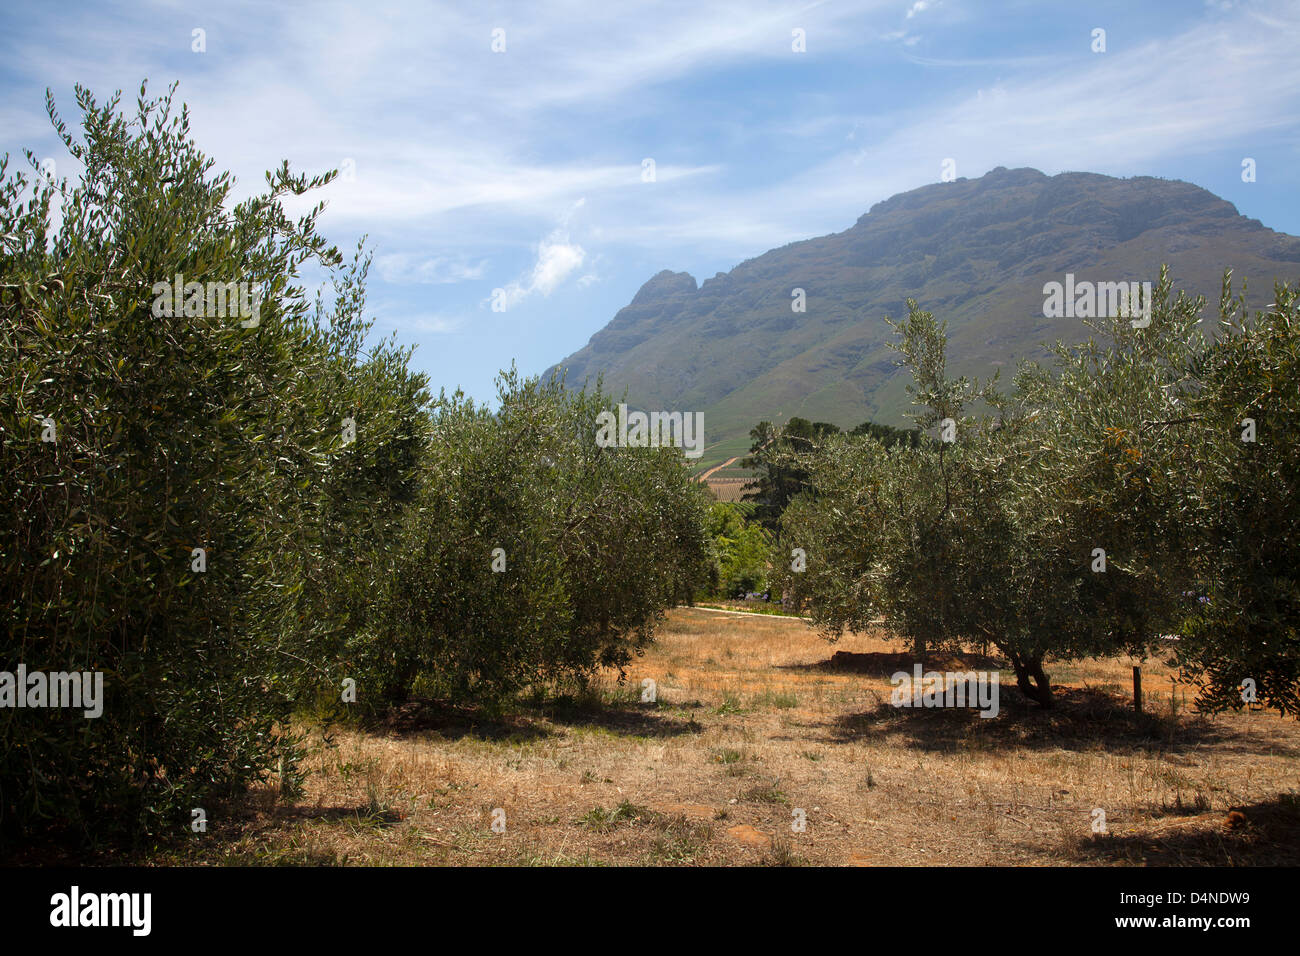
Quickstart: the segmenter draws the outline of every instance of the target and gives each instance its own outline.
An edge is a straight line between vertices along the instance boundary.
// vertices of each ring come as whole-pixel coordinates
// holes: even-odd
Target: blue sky
[[[778,245],[846,229],[875,202],[939,179],[946,158],[967,178],[1000,166],[1181,178],[1205,187],[1273,229],[1300,235],[1300,5],[1295,2],[1004,3],[933,0],[799,3],[723,2],[373,3],[196,3],[184,2],[9,4],[0,16],[0,152],[52,157],[61,176],[77,173],[49,129],[42,102],[48,85],[69,122],[76,114],[72,85],[80,81],[102,98],[121,88],[128,103],[146,76],[156,93],[177,80],[200,146],[240,180],[239,195],[263,185],[262,173],[287,158],[294,169],[313,173],[348,164],[355,174],[326,188],[322,232],[344,251],[367,233],[375,253],[369,301],[380,329],[418,346],[415,361],[433,383],[491,400],[496,371],[512,363],[532,375],[578,349],[659,269],[687,270],[700,281]],[[1256,160],[1256,182],[1241,181],[1244,157]],[[1106,52],[1092,51],[1095,28],[1105,29]],[[490,308],[495,289],[505,290],[506,311]],[[505,50],[493,52],[493,30],[504,30]],[[203,29],[206,52],[194,52],[194,29]],[[803,30],[806,52],[792,50],[794,30]],[[642,181],[646,158],[655,160],[655,180]]]

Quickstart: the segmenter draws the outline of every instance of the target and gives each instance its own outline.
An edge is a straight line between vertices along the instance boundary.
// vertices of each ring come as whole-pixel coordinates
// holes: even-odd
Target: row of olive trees
[[[1213,344],[1199,330],[1204,300],[1172,295],[1163,274],[1149,326],[1123,317],[1099,321],[1087,343],[1055,346],[1051,365],[1022,364],[1011,392],[946,375],[946,329],[910,302],[908,318],[895,326],[903,364],[911,368],[918,423],[940,441],[888,447],[873,439],[835,438],[799,463],[810,476],[810,489],[790,506],[782,521],[782,553],[804,549],[806,571],[778,565],[780,583],[832,638],[881,618],[921,654],[936,646],[989,641],[1005,654],[1025,695],[1047,707],[1052,699],[1045,661],[1125,652],[1140,656],[1152,651],[1160,635],[1176,634],[1185,677],[1200,682],[1204,707],[1241,706],[1248,678],[1260,700],[1286,713],[1297,712],[1298,644],[1296,479],[1298,460],[1296,363],[1300,332],[1296,293],[1280,286],[1270,306],[1250,319],[1225,278],[1218,333]]]
[[[610,405],[603,395],[565,389],[560,381],[521,380],[512,370],[499,378],[499,408],[494,412],[455,393],[437,404],[419,506],[410,517],[394,573],[394,586],[383,628],[390,640],[359,640],[354,659],[373,694],[369,707],[405,698],[418,683],[431,694],[493,701],[521,689],[588,677],[598,666],[623,669],[648,643],[665,609],[689,598],[709,563],[704,490],[690,479],[679,450],[598,447],[593,422]]]
[[[292,781],[299,746],[290,726],[295,708],[327,698],[373,711],[411,691],[417,683],[478,699],[628,661],[649,638],[662,609],[686,593],[706,553],[700,499],[673,449],[597,449],[594,420],[604,398],[506,376],[495,412],[454,396],[433,400],[405,350],[390,340],[372,343],[364,314],[367,259],[361,248],[349,264],[315,232],[320,204],[295,221],[284,205],[334,178],[268,174],[266,192],[234,204],[231,183],[190,140],[187,114],[142,89],[131,116],[77,88],[82,134],[72,135],[49,100],[50,117],[81,172],[74,183],[0,169],[0,468],[6,500],[0,515],[0,672],[89,672],[104,675],[101,716],[66,707],[0,707],[0,841],[56,830],[87,839],[186,830],[191,814],[276,773]],[[255,312],[213,313],[211,291],[159,308],[159,284],[246,282],[263,290]],[[308,302],[303,267],[324,271],[334,291]]]

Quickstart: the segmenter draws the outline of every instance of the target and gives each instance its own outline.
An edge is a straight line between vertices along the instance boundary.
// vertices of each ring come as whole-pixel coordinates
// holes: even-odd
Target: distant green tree
[[[878,440],[884,447],[888,448],[898,444],[904,444],[913,447],[919,447],[924,437],[923,433],[918,429],[904,429],[893,426],[878,423],[868,420],[853,428],[848,434],[855,436],[862,435],[868,435]]]
[[[707,527],[713,543],[717,570],[713,589],[721,596],[734,597],[763,590],[766,582],[770,560],[769,534],[760,526],[746,521],[740,508],[735,503],[717,502],[710,507],[707,518]]]
[[[828,436],[839,433],[839,427],[827,422],[812,422],[795,416],[782,428],[775,428],[770,421],[761,421],[751,432],[752,442],[749,455],[740,462],[741,467],[757,470],[755,481],[746,485],[742,500],[756,503],[755,519],[767,529],[775,531],[781,515],[792,499],[807,487],[808,473],[789,456],[814,451]]]

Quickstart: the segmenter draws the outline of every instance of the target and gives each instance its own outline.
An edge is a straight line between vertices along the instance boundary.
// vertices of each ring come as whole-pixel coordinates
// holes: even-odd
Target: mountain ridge
[[[548,376],[563,368],[574,385],[604,373],[606,386],[642,408],[703,410],[712,460],[745,450],[749,428],[761,418],[781,422],[795,415],[849,426],[867,419],[902,425],[908,401],[883,317],[905,315],[907,297],[949,323],[951,368],[957,373],[983,375],[1040,353],[1040,342],[1082,334],[1078,319],[1044,319],[1042,286],[1067,274],[1096,281],[1155,280],[1162,263],[1169,263],[1174,286],[1216,301],[1224,267],[1250,279],[1251,288],[1300,277],[1300,240],[1240,214],[1233,204],[1192,183],[1146,176],[1121,179],[1082,171],[1049,176],[1035,169],[998,167],[980,177],[928,184],[876,202],[846,230],[777,247],[699,283],[690,273],[661,270],[582,348],[546,371]],[[792,311],[794,289],[804,289],[806,312]]]

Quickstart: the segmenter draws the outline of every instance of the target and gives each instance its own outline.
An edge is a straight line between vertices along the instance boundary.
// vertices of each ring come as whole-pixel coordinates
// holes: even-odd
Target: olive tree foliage
[[[1198,389],[1188,366],[1204,344],[1196,328],[1201,301],[1171,297],[1168,276],[1161,274],[1150,327],[1137,328],[1126,316],[1094,321],[1094,337],[1076,346],[1055,345],[1050,365],[1022,364],[1012,394],[946,373],[946,328],[909,300],[909,318],[895,326],[902,363],[912,371],[916,423],[940,441],[888,448],[872,438],[838,437],[804,460],[812,489],[792,504],[782,522],[783,551],[804,548],[807,571],[781,570],[782,584],[833,640],[846,629],[862,630],[879,618],[923,656],[930,648],[988,641],[1006,654],[1022,693],[1045,707],[1053,700],[1044,661],[1120,652],[1144,654],[1159,634],[1177,624],[1192,571],[1184,557],[1181,482],[1191,466],[1192,452],[1173,427]]]
[[[665,609],[690,597],[711,556],[704,523],[706,492],[690,479],[679,448],[598,447],[597,414],[613,407],[601,392],[569,391],[560,380],[523,379],[512,369],[498,377],[498,408],[477,405],[458,392],[437,400],[418,511],[408,525],[392,591],[389,643],[357,647],[357,663],[377,705],[404,698],[418,685],[451,698],[493,701],[520,690],[587,678],[597,666],[623,668],[647,646]]]
[[[1122,653],[1141,659],[1157,646],[1161,636],[1177,630],[1191,606],[1197,571],[1189,559],[1199,547],[1185,492],[1201,451],[1185,432],[1190,405],[1203,389],[1194,372],[1194,362],[1207,346],[1200,325],[1205,299],[1173,292],[1166,268],[1155,285],[1149,320],[1123,315],[1084,322],[1095,334],[1082,344],[1052,346],[1050,364],[1023,363],[1018,374],[1010,432],[1017,437],[1008,450],[1017,456],[1016,481],[1008,496],[1017,513],[1016,526],[1031,529],[1027,562],[1041,554],[1040,585],[1032,595],[1044,605],[1022,604],[1034,636],[1031,646],[1039,662],[1046,655],[1065,660]]]
[[[421,436],[421,382],[405,370],[405,356],[391,344],[361,356],[363,256],[344,270],[340,255],[315,232],[319,204],[294,221],[284,203],[331,181],[333,173],[309,178],[282,168],[267,174],[266,190],[234,204],[231,178],[194,147],[186,109],[174,110],[171,92],[151,100],[142,85],[133,116],[118,112],[118,96],[102,105],[79,86],[80,135],[70,132],[47,94],[49,117],[80,171],[77,181],[12,172],[0,161],[0,466],[5,498],[0,539],[0,653],[6,669],[103,673],[103,716],[88,719],[69,709],[0,709],[0,837],[60,827],[87,837],[187,830],[191,811],[293,765],[296,748],[283,723],[306,681],[332,678],[348,616],[357,613],[333,596],[343,579],[360,594],[352,545],[369,537],[356,518],[387,522],[407,495]],[[249,283],[264,291],[257,317],[207,314],[207,295],[158,315],[156,286],[180,276],[184,282]],[[309,264],[336,278],[333,306],[306,301],[299,270]],[[352,410],[358,421],[356,444],[344,448],[339,419]]]
[[[293,698],[342,703],[341,682],[352,677],[355,647],[388,641],[386,616],[400,557],[404,529],[422,494],[431,419],[426,376],[410,371],[413,348],[399,346],[392,336],[366,347],[374,320],[365,318],[365,285],[370,259],[359,244],[352,262],[333,277],[333,307],[317,300],[314,322],[328,333],[328,347],[314,383],[329,462],[296,524],[308,534],[284,545],[270,586],[282,588],[277,617],[271,624],[280,634],[291,635],[290,670]]]
[[[364,299],[369,260],[362,240],[349,263],[315,231],[323,202],[293,220],[285,207],[335,177],[268,172],[266,190],[236,204],[230,179],[190,139],[188,113],[142,87],[132,116],[77,87],[81,135],[71,133],[47,95],[49,117],[80,171],[76,182],[28,175],[0,161],[0,484],[0,670],[102,674],[102,714],[64,707],[0,708],[0,841],[53,832],[86,840],[188,833],[192,808],[210,809],[262,779],[294,785],[300,744],[289,728],[295,709],[350,700],[342,691],[350,682],[363,712],[404,697],[419,678],[460,698],[495,698],[519,688],[625,665],[647,644],[665,607],[687,598],[706,568],[703,490],[690,481],[678,450],[597,448],[595,419],[606,399],[506,373],[495,412],[455,395],[432,402],[424,376],[410,371],[411,350],[373,337]],[[241,283],[262,293],[251,315],[229,293]],[[306,269],[333,288],[308,302]]]
[[[1116,647],[1140,655],[1158,634],[1178,638],[1171,646],[1183,679],[1199,688],[1197,708],[1212,712],[1257,702],[1285,714],[1300,714],[1300,580],[1300,511],[1295,498],[1300,462],[1297,408],[1300,403],[1300,326],[1296,291],[1279,283],[1268,306],[1250,315],[1244,291],[1234,298],[1230,271],[1224,277],[1213,341],[1202,335],[1207,310],[1204,298],[1170,297],[1167,275],[1162,273],[1151,327],[1115,322],[1109,347],[1058,348],[1055,374],[1029,366],[1019,382],[1026,407],[1042,411],[1034,423],[1042,435],[1048,476],[1030,506],[1048,515],[1058,492],[1057,513],[1078,515],[1087,536],[1108,548],[1108,574],[1094,576],[1079,608],[1104,623]],[[1080,650],[1098,654],[1110,650],[1110,640]]]
[[[1196,453],[1194,466],[1184,477],[1184,507],[1178,517],[1191,525],[1196,545],[1189,550],[1198,581],[1197,600],[1180,633],[1176,656],[1188,680],[1202,685],[1201,706],[1210,710],[1237,709],[1256,701],[1283,714],[1300,715],[1300,477],[1300,292],[1284,285],[1275,285],[1272,303],[1250,315],[1244,292],[1234,298],[1229,274],[1224,277],[1217,342],[1193,366],[1201,386],[1180,427]]]
[[[888,445],[872,434],[832,436],[817,453],[805,456],[802,465],[809,477],[809,489],[795,499],[782,517],[779,552],[783,556],[802,552],[805,560],[776,562],[777,579],[787,598],[809,609],[815,624],[836,641],[845,630],[862,631],[882,622],[923,657],[929,651],[985,635],[968,633],[969,590],[981,588],[996,571],[977,545],[979,537],[1011,536],[1004,526],[1009,519],[988,496],[1000,477],[995,463],[981,459],[993,428],[987,416],[968,411],[979,402],[998,403],[997,391],[964,378],[947,379],[944,328],[909,300],[909,317],[895,326],[902,363],[912,368],[914,401],[923,408],[913,417],[921,430],[941,431],[954,440]]]

